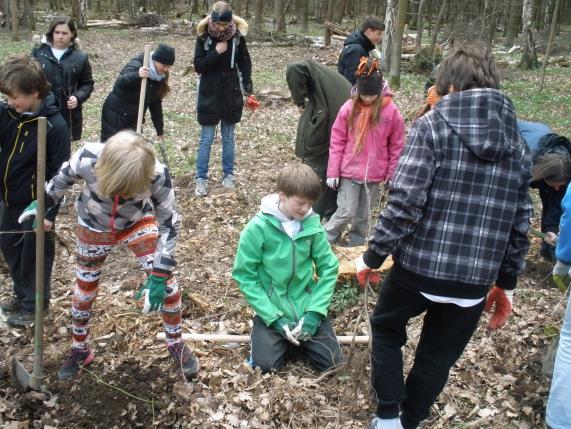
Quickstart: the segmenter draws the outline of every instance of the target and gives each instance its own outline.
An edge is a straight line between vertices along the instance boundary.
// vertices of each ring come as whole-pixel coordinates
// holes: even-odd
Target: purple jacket
[[[395,169],[404,146],[404,122],[401,114],[396,105],[391,101],[382,108],[379,122],[369,131],[363,148],[360,153],[354,154],[354,148],[356,141],[353,130],[349,131],[347,120],[352,107],[353,101],[349,99],[340,109],[332,129],[327,173],[327,177],[339,177],[368,182],[383,182],[390,179]],[[354,121],[358,123],[358,116]]]

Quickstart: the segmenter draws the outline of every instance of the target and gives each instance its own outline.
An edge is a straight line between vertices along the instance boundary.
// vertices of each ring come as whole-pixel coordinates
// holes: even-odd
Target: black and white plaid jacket
[[[180,222],[180,217],[177,211],[173,185],[168,170],[157,160],[155,164],[155,176],[148,191],[137,195],[127,200],[119,199],[113,223],[113,229],[120,230],[126,229],[132,226],[144,216],[154,214],[158,225],[159,237],[152,267],[169,271],[173,269],[175,265],[174,253]],[[46,189],[47,203],[50,206],[61,199],[65,193],[73,184],[83,180],[84,186],[75,203],[79,224],[95,231],[102,232],[111,232],[110,222],[113,209],[113,199],[100,196],[97,190],[97,182],[94,170],[95,165],[104,147],[104,143],[88,143],[73,154],[70,160],[64,163],[55,177],[51,180]],[[50,210],[45,217],[50,219]]]
[[[435,108],[417,121],[413,127],[391,184],[388,204],[379,217],[364,257],[366,263],[374,268],[392,252],[397,267],[426,279],[436,280],[456,287],[456,291],[449,288],[441,291],[443,295],[472,298],[484,296],[489,286],[495,282],[499,286],[509,290],[515,287],[517,276],[524,270],[524,260],[529,244],[527,236],[532,207],[528,192],[532,164],[529,149],[519,135],[513,106],[510,100],[498,90],[486,88],[452,93],[442,98]],[[425,289],[419,284],[417,289],[431,293],[436,291]]]

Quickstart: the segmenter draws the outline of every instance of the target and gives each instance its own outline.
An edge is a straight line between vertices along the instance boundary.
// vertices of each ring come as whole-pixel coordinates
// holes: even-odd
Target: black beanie
[[[382,78],[379,72],[375,70],[369,75],[364,74],[357,77],[357,90],[359,95],[377,95],[381,94],[383,85]]]
[[[175,61],[175,49],[165,44],[159,44],[158,48],[154,52],[152,56],[153,60],[165,65],[172,66]]]
[[[232,21],[232,10],[226,10],[222,12],[211,11],[211,21],[216,22],[228,22]]]

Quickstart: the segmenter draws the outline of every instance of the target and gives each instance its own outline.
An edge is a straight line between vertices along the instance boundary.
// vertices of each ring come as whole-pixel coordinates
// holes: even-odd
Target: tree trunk
[[[521,69],[526,70],[537,68],[539,64],[538,63],[535,45],[534,30],[532,24],[532,18],[533,0],[523,0],[523,12],[522,16],[523,30],[523,38],[522,57],[519,65]]]
[[[430,49],[431,55],[434,56],[434,51],[438,34],[439,30],[447,5],[447,0],[443,0],[437,19],[435,25],[432,36],[432,39]]]
[[[192,0],[191,11],[191,16],[198,15],[199,11],[199,0]]]
[[[274,31],[277,33],[286,33],[285,19],[285,15],[284,0],[274,0],[274,12],[273,16],[274,24]]]
[[[128,11],[130,19],[133,21],[137,18],[137,0],[129,0],[128,5]]]
[[[17,0],[10,0],[10,5],[9,3],[10,9],[11,23],[12,37],[12,41],[17,41],[19,40],[18,31],[18,9]]]
[[[390,69],[392,57],[391,56],[392,52],[394,27],[395,17],[396,14],[395,5],[396,0],[387,0],[387,3],[385,11],[385,30],[382,42],[382,60],[384,61],[383,68],[385,71]]]
[[[20,23],[22,27],[31,30],[35,30],[35,24],[34,7],[33,0],[23,0],[23,9]]]
[[[232,10],[236,15],[241,16],[242,14],[242,0],[234,0],[232,3]]]
[[[398,0],[398,13],[394,33],[392,55],[389,78],[391,88],[398,89],[400,88],[400,73],[401,57],[404,28],[406,24],[407,16],[408,0]]]
[[[561,0],[556,0],[555,6],[554,6],[550,33],[547,45],[546,50],[541,69],[540,78],[539,89],[540,93],[543,90],[545,77],[546,68],[548,63],[551,49],[557,25],[559,9],[560,9]]]
[[[254,23],[253,34],[255,39],[258,39],[263,29],[263,12],[264,0],[255,0]]]
[[[333,18],[334,10],[334,0],[327,0],[327,7],[326,20],[330,22]],[[326,46],[330,46],[331,44],[331,36],[332,34],[330,29],[326,28],[325,31],[324,45]]]
[[[489,19],[491,2],[493,0],[484,0],[484,6],[480,20],[480,32],[478,38],[480,40],[482,40],[484,36],[487,24]]]
[[[347,0],[340,0],[336,8],[336,10],[334,14],[333,22],[340,24],[345,14],[345,11],[347,7]]]
[[[416,31],[415,52],[418,53],[421,48],[422,37],[423,31],[423,23],[424,7],[426,3],[426,0],[420,0],[419,6],[417,14]]]
[[[303,33],[308,33],[308,22],[309,4],[309,0],[297,0],[296,5],[296,12],[299,23],[301,23],[301,29]]]
[[[508,23],[507,26],[506,36],[504,45],[507,47],[511,47],[514,43],[514,39],[517,38],[521,24],[522,12],[522,0],[511,0],[510,2]]]

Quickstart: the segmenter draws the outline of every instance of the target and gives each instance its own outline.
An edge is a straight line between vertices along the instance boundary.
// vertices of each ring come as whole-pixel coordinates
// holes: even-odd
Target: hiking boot
[[[196,180],[195,193],[196,196],[206,196],[208,193],[208,180],[206,179],[197,178]]]
[[[58,378],[61,380],[67,380],[75,376],[79,372],[81,368],[90,364],[94,358],[94,352],[89,348],[84,348],[72,347],[67,356],[64,360],[58,372]]]
[[[5,301],[0,302],[0,309],[4,312],[16,312],[20,310],[21,308],[20,302],[14,296],[8,300],[3,300]]]
[[[197,374],[200,368],[199,361],[192,353],[188,347],[185,342],[181,341],[181,342],[172,344],[167,347],[177,366],[180,367],[186,379],[190,380]]]
[[[555,251],[555,246],[548,245],[547,243],[542,243],[541,247],[540,248],[540,256],[546,261],[552,263],[556,262]]]
[[[233,174],[229,174],[225,176],[222,181],[222,186],[226,188],[234,188],[235,186],[235,179]]]

